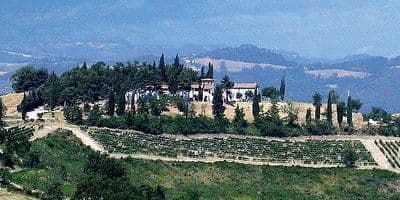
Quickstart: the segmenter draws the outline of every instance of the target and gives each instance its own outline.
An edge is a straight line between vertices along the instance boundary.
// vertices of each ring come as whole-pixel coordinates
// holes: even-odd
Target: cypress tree
[[[164,54],[162,54],[159,61],[159,67],[161,75],[161,78],[163,82],[167,82],[166,66],[165,63]]]
[[[115,107],[115,95],[113,90],[110,90],[108,100],[108,109],[107,113],[109,116],[113,116],[114,115]]]
[[[202,66],[201,69],[200,75],[200,79],[206,78],[205,77],[204,66]]]
[[[22,120],[26,121],[24,120],[26,120],[27,110],[27,104],[26,100],[27,102],[26,98],[27,98],[25,94],[25,93],[24,91],[23,99],[20,104],[19,106],[20,112],[21,110],[21,114]]]
[[[0,98],[0,127],[3,127],[4,126],[3,117],[4,117],[6,108],[5,107],[2,101],[2,98]]]
[[[126,101],[125,100],[125,96],[124,92],[119,92],[117,98],[118,103],[117,104],[117,111],[116,109],[117,115],[119,115],[120,116],[124,114],[125,112]]]
[[[216,118],[219,117],[223,117],[224,115],[225,108],[223,104],[223,100],[222,89],[220,85],[217,85],[215,90],[214,97],[212,101],[213,105],[212,104],[213,114]]]
[[[213,71],[213,64],[212,64],[209,62],[208,70],[206,75],[206,79],[207,78],[213,79],[214,78]]]
[[[333,124],[332,119],[332,97],[333,91],[331,91],[331,93],[330,91],[328,95],[327,108],[326,115],[328,123]]]
[[[243,108],[239,108],[239,105],[237,105],[235,109],[235,115],[233,121],[234,127],[236,131],[237,132],[241,134],[244,133],[244,127],[245,129],[247,125],[247,121],[244,119],[245,115]]]
[[[309,123],[312,121],[311,114],[312,116],[311,112],[312,112],[311,108],[308,108],[306,114],[306,122]]]
[[[101,117],[101,114],[99,105],[95,104],[89,114],[88,120],[88,124],[93,126],[97,126],[99,121]]]
[[[252,112],[254,119],[258,118],[260,113],[260,107],[259,103],[261,100],[260,93],[259,95],[256,89],[253,99],[252,106]]]
[[[337,105],[337,120],[340,127],[341,127],[343,120],[343,118],[346,112],[346,107],[344,102],[339,102]]]
[[[353,108],[351,96],[348,96],[347,109],[347,123],[349,127],[350,130],[353,126],[353,121],[352,116]]]
[[[280,96],[282,101],[284,100],[286,88],[285,77],[284,75],[281,80],[280,91]]]
[[[319,93],[315,93],[313,96],[313,104],[315,107],[315,118],[316,120],[320,120],[321,109],[322,103],[322,97]]]
[[[198,101],[201,101],[202,103],[203,99],[203,90],[202,81],[203,80],[199,79],[198,86]]]
[[[229,102],[228,93],[229,95],[229,90],[234,87],[234,82],[230,80],[229,76],[225,75],[223,78],[223,79],[221,83],[222,88],[225,90],[225,95],[226,101],[227,103]]]

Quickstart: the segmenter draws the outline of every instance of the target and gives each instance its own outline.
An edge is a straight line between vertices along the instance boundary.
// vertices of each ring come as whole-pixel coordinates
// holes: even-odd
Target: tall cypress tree
[[[321,109],[322,103],[322,98],[321,94],[317,93],[316,92],[313,96],[313,104],[315,107],[315,118],[316,120],[320,120]]]
[[[340,127],[342,126],[343,118],[346,112],[346,107],[344,102],[340,102],[338,103],[337,104],[337,120]]]
[[[107,103],[108,107],[107,107],[108,109],[107,113],[109,116],[113,116],[115,111],[115,95],[113,90],[110,90],[108,100],[108,105]]]
[[[200,79],[206,78],[205,77],[204,66],[202,66],[201,69],[200,75]]]
[[[222,88],[225,90],[225,93],[226,103],[230,102],[229,101],[229,97],[228,99],[229,94],[229,90],[234,87],[234,82],[230,80],[229,76],[225,75],[223,78],[222,82],[221,83]]]
[[[222,89],[220,85],[217,85],[214,93],[214,97],[212,101],[213,105],[212,104],[213,114],[216,118],[219,117],[223,117],[224,115],[225,108],[223,104],[223,100]]]
[[[0,98],[0,127],[3,127],[4,126],[3,117],[4,117],[6,108],[5,107],[2,101],[2,98]]]
[[[212,64],[209,62],[208,70],[206,75],[206,79],[207,78],[213,79],[214,77],[214,75],[213,70],[214,72],[213,68],[213,64]]]
[[[126,101],[125,100],[125,96],[124,92],[119,92],[117,95],[117,102],[118,100],[117,107],[117,111],[116,109],[117,115],[122,116],[125,112]]]
[[[164,54],[162,54],[159,61],[159,67],[161,75],[161,78],[163,82],[167,82],[167,78],[166,67],[165,63]]]
[[[327,108],[326,115],[328,123],[333,124],[332,119],[332,96],[334,91],[330,91],[328,95]]]
[[[255,119],[259,117],[260,111],[260,107],[259,102],[261,101],[261,97],[257,90],[256,90],[253,98],[252,107],[252,114],[254,118]]]
[[[312,111],[311,108],[308,108],[306,112],[306,121],[307,123],[311,123],[312,119],[311,117],[312,113],[311,115]]]
[[[286,88],[285,76],[283,76],[281,80],[280,91],[280,96],[282,101],[284,100]]]
[[[26,97],[27,99],[25,92],[24,93],[23,98],[19,106],[20,112],[21,112],[21,116],[22,120],[26,121],[24,120],[26,120],[27,110],[27,101]]]
[[[347,123],[349,127],[349,129],[352,129],[353,125],[353,120],[352,116],[353,108],[351,96],[348,96],[347,109]]]

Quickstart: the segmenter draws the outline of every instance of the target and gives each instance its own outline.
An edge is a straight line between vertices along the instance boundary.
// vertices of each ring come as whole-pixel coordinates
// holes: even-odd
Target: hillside
[[[399,176],[391,172],[379,170],[361,170],[341,168],[327,168],[320,169],[296,167],[279,167],[251,165],[223,162],[210,163],[188,162],[173,162],[153,161],[137,159],[122,159],[122,164],[127,167],[129,181],[137,185],[149,184],[152,188],[160,185],[166,189],[166,199],[192,198],[194,195],[203,199],[213,199],[222,197],[230,199],[285,198],[293,199],[310,198],[323,198],[348,199],[361,198],[388,199],[395,198],[399,194],[397,190]],[[12,174],[13,181],[26,187],[44,190],[46,176],[53,173],[53,167],[64,166],[62,179],[62,191],[66,197],[72,197],[77,190],[78,184],[84,175],[84,167],[88,161],[88,157],[91,151],[80,143],[74,136],[69,136],[61,131],[48,137],[34,141],[31,148],[40,157],[40,163],[36,168],[31,168]]]

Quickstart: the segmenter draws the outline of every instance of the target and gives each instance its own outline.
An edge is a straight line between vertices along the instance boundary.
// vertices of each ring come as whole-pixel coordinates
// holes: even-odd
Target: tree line
[[[234,82],[230,80],[229,76],[225,76],[220,83],[216,85],[213,96],[212,107],[213,118],[207,118],[204,114],[196,115],[194,105],[190,105],[187,96],[193,84],[199,84],[199,94],[196,99],[202,101],[201,79],[214,77],[213,65],[209,64],[207,72],[204,66],[198,72],[181,64],[177,54],[172,64],[165,64],[164,54],[157,63],[117,63],[111,67],[100,61],[89,67],[85,63],[66,72],[59,76],[44,69],[38,69],[31,67],[24,67],[17,71],[11,78],[12,86],[16,92],[24,92],[24,97],[18,108],[21,112],[24,120],[28,111],[40,105],[46,105],[51,111],[57,106],[63,106],[64,117],[70,122],[85,125],[115,128],[128,128],[142,131],[153,134],[170,133],[174,134],[217,133],[229,133],[268,136],[289,136],[335,134],[338,130],[333,125],[333,112],[332,105],[336,103],[337,121],[340,127],[338,131],[344,131],[350,133],[354,130],[352,113],[359,110],[363,104],[358,100],[354,100],[349,96],[346,102],[340,99],[335,91],[330,91],[327,98],[327,108],[325,113],[321,113],[322,99],[321,93],[315,93],[312,98],[315,111],[313,120],[311,110],[307,110],[305,124],[299,124],[298,119],[298,111],[290,102],[284,111],[279,109],[278,102],[284,101],[286,90],[286,80],[283,76],[279,89],[272,87],[265,87],[260,91],[246,92],[246,96],[252,103],[252,114],[254,119],[252,123],[245,120],[243,108],[236,107],[234,119],[230,121],[224,115],[225,107],[229,102],[230,89],[234,86]],[[169,106],[176,106],[183,115],[174,117],[161,115],[162,112],[167,111]],[[260,105],[261,99],[269,99],[272,104],[271,108],[266,112]],[[126,95],[128,91],[132,91],[140,96],[136,103],[133,97],[128,102]],[[160,88],[163,84],[168,85],[170,95],[163,95]],[[98,101],[106,101],[105,106],[99,106]],[[281,112],[286,113],[287,117],[280,117]],[[326,120],[321,119],[322,114],[326,115]],[[347,120],[345,127],[343,120],[345,116]],[[151,95],[155,92],[159,95]]]

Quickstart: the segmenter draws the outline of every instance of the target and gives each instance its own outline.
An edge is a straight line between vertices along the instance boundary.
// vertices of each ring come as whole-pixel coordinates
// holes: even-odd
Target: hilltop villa
[[[188,97],[190,101],[196,101],[211,102],[213,99],[214,91],[215,87],[215,83],[214,79],[202,79],[201,85],[197,84],[192,84],[189,92]],[[228,99],[231,101],[246,101],[250,99],[255,92],[259,90],[259,86],[257,82],[253,83],[234,83],[234,87],[229,90],[228,95]],[[126,95],[127,100],[129,103],[133,93],[136,102],[139,97],[139,92],[130,91]],[[161,85],[161,93],[168,95],[170,94],[169,90],[168,85]],[[140,95],[154,95],[154,96],[158,95],[156,91],[149,89],[144,92]],[[200,88],[203,92],[203,99],[198,99]],[[184,91],[180,91],[179,94],[184,96]],[[226,92],[223,93],[223,98],[226,99]]]

